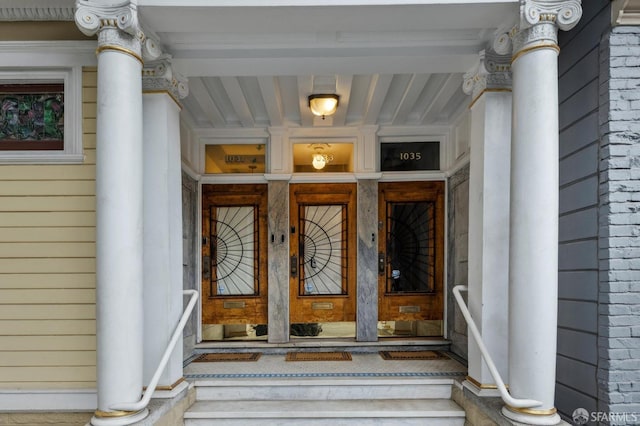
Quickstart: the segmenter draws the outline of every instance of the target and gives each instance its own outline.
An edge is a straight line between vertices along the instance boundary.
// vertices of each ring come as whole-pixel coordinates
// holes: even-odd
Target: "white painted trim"
[[[201,296],[202,294],[202,216],[202,182],[200,179],[197,183],[197,190],[196,197],[197,201],[196,224],[196,251],[195,262],[196,260],[195,287]],[[196,333],[196,344],[201,343],[203,339],[202,332],[202,295],[199,302],[195,308],[197,320]]]
[[[96,389],[91,389],[37,390],[3,389],[0,392],[0,412],[37,411],[94,411],[97,407],[97,393]]]
[[[201,175],[194,170],[186,161],[182,160],[182,170],[189,176],[193,179],[197,181],[199,181],[200,180],[202,175]]]
[[[232,173],[228,174],[204,174],[200,176],[200,184],[245,184],[266,183],[267,181],[264,174],[259,174]]]
[[[97,66],[97,59],[95,51],[97,47],[97,41],[0,41],[0,55],[3,64],[11,64],[14,69],[47,67]]]
[[[29,67],[21,70],[0,70],[0,82],[19,83],[62,82],[64,86],[64,150],[58,151],[51,151],[47,150],[39,151],[24,150],[20,151],[0,151],[0,164],[26,163],[35,164],[58,163],[80,163],[84,161],[82,133],[82,66],[61,69],[48,67],[36,68]]]

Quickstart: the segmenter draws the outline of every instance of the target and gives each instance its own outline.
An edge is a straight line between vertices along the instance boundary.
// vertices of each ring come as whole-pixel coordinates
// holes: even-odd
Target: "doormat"
[[[257,361],[260,357],[262,353],[207,353],[199,356],[191,362],[234,362],[253,361]]]
[[[287,352],[285,360],[288,361],[351,361],[352,359],[351,354],[347,352]]]
[[[424,351],[380,351],[379,353],[384,360],[426,360],[449,359],[444,353],[437,351],[433,351],[428,350]]]

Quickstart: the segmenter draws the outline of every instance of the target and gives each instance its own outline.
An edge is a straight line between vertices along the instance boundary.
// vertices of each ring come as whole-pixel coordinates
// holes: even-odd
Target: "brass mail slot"
[[[399,312],[402,313],[419,313],[420,311],[420,306],[400,306],[399,308]]]
[[[241,302],[236,301],[232,302],[231,301],[227,301],[223,303],[223,308],[226,309],[242,309],[246,307],[246,305],[244,301],[239,301]]]
[[[331,302],[316,302],[312,303],[312,309],[315,310],[330,310],[334,309],[334,304]]]

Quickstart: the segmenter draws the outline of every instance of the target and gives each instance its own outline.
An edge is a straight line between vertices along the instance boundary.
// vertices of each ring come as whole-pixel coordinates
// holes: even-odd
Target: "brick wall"
[[[600,184],[599,223],[599,284],[598,395],[600,411],[619,413],[638,413],[636,420],[640,424],[640,27],[616,27],[601,44],[600,121],[600,131],[601,135],[599,177]],[[630,416],[612,420],[610,424],[632,424],[633,420]]]

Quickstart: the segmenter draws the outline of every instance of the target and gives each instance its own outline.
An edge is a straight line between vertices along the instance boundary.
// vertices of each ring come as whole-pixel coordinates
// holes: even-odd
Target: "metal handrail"
[[[140,401],[131,403],[118,403],[110,406],[110,410],[135,411],[139,411],[147,407],[152,396],[155,391],[161,376],[178,341],[186,324],[189,317],[193,310],[199,295],[196,290],[183,290],[183,295],[192,295],[175,330],[156,370]]]
[[[488,351],[482,340],[482,337],[459,291],[468,291],[468,287],[464,285],[458,285],[453,288],[454,296],[457,302],[481,353],[489,369],[491,375],[496,383],[497,388],[503,401],[508,405],[515,408],[529,408],[541,406],[542,402],[530,399],[516,399],[510,395]]]

